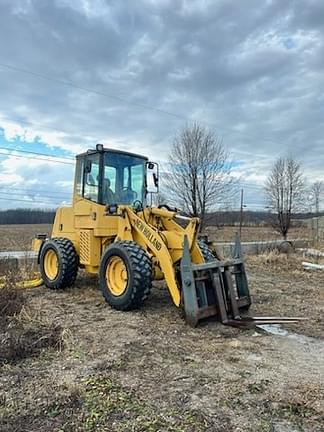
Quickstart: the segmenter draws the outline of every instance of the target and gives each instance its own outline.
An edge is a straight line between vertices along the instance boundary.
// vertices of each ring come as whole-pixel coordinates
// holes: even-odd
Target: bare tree
[[[270,209],[274,212],[275,216],[273,220],[273,225],[282,235],[285,240],[291,225],[291,218],[293,213],[303,209],[303,205],[305,186],[305,182],[300,164],[291,157],[287,157],[285,158],[279,157],[273,166],[269,176],[266,182],[265,191]]]
[[[324,183],[321,181],[317,181],[313,183],[310,190],[311,192],[311,194],[315,208],[315,212],[318,214],[319,213],[320,201],[321,196],[323,191],[324,185]]]
[[[224,201],[234,190],[234,182],[231,176],[231,165],[228,152],[222,143],[213,132],[196,123],[191,126],[185,127],[175,139],[173,145],[169,158],[169,164],[165,179],[165,191],[167,191],[169,200],[174,204],[190,214],[192,216],[197,216],[201,218],[201,227],[202,227],[208,210],[215,208]]]

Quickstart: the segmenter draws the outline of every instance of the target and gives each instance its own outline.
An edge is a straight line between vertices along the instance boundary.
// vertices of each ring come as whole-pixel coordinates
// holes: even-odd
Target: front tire
[[[40,263],[40,273],[45,285],[49,288],[54,289],[63,289],[71,286],[74,284],[78,270],[78,256],[73,244],[69,239],[63,238],[54,238],[45,241],[40,252],[39,265]]]
[[[100,288],[105,299],[114,309],[125,311],[140,308],[150,292],[152,281],[152,266],[151,261],[144,249],[140,247],[137,243],[130,241],[121,241],[111,244],[105,251],[101,259],[99,277]]]
[[[209,248],[207,244],[203,241],[202,240],[198,240],[198,245],[200,249],[204,259],[206,263],[209,262],[215,261],[216,259],[212,252]]]

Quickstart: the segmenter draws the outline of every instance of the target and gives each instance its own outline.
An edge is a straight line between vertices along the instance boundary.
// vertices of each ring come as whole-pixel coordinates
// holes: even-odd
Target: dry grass
[[[266,274],[270,274],[278,275],[287,274],[288,271],[290,276],[293,280],[295,276],[296,277],[301,277],[306,280],[311,276],[315,276],[316,280],[320,273],[313,272],[311,273],[304,270],[302,263],[305,259],[301,254],[293,253],[282,253],[277,250],[272,250],[256,255],[248,255],[245,257],[245,261],[250,269],[263,272]]]
[[[281,240],[282,238],[280,234],[275,231],[272,227],[254,227],[242,227],[241,241],[256,241],[277,240]],[[235,237],[236,232],[238,231],[238,227],[231,226],[223,227],[214,227],[211,226],[206,228],[206,232],[207,232],[211,241],[216,242],[224,242],[233,241]],[[303,228],[292,228],[289,232],[288,239],[310,239],[310,232],[307,228],[301,227]]]
[[[31,250],[31,243],[33,238],[39,233],[43,233],[50,234],[52,226],[48,224],[24,224],[20,225],[0,225],[0,251],[25,251]]]
[[[64,346],[63,328],[59,325],[49,324],[40,320],[28,319],[27,321],[21,314],[11,319],[5,331],[0,336],[0,363],[16,363],[28,357],[38,356],[44,349],[51,348],[61,351]]]
[[[16,286],[17,280],[17,276],[15,272],[8,266],[4,275],[0,279],[0,324],[3,328],[8,322],[10,318],[17,314],[19,314],[22,308],[25,303],[25,296],[22,290],[18,290]]]
[[[21,290],[18,290],[11,288],[6,287],[1,289],[0,294],[0,320],[1,326],[7,323],[9,318],[20,312],[25,302],[25,298]]]
[[[245,261],[251,266],[255,267],[266,266],[269,268],[275,269],[278,271],[284,271],[288,269],[292,269],[292,267],[299,268],[299,258],[295,255],[281,253],[277,250],[272,250],[256,255],[247,255]]]
[[[317,418],[320,422],[324,420],[322,394],[323,388],[317,384],[308,385],[296,383],[296,385],[290,389],[284,394],[277,392],[272,393],[270,396],[273,410],[281,410],[284,417],[296,416],[302,419],[312,417]]]
[[[8,269],[5,276],[2,279],[3,286],[0,290],[0,364],[5,363],[15,363],[27,357],[38,355],[45,349],[50,347],[59,350],[63,349],[67,340],[66,333],[59,324],[55,324],[40,308],[31,308],[28,304],[25,292],[21,289],[17,287],[17,281],[20,276]]]
[[[322,288],[324,275],[323,271],[305,271],[302,265],[303,257],[297,254],[283,254],[276,251],[273,251],[255,256],[247,256],[246,261],[247,272],[253,297],[253,314],[264,315],[298,316],[307,318],[307,320],[291,327],[294,331],[310,336],[315,336],[324,339],[324,323],[323,319],[324,307],[324,292]]]

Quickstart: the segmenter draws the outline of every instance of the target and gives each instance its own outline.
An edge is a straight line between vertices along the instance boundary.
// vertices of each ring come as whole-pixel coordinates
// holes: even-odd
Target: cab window
[[[98,202],[99,188],[99,154],[95,154],[93,155],[89,155],[85,158],[84,169],[84,175],[83,196],[87,199],[93,201]]]
[[[138,164],[136,165],[132,165],[131,168],[131,186],[134,191],[135,191],[137,196],[141,197],[143,192],[144,186],[144,165],[142,164]]]
[[[83,183],[84,163],[84,159],[77,159],[76,165],[75,178],[75,194],[78,195],[82,196],[83,187]]]
[[[140,200],[145,206],[145,159],[127,154],[108,152],[105,153],[104,166],[104,181],[106,185],[103,186],[103,203],[124,204],[132,205],[136,200]],[[105,194],[105,188],[107,191]]]
[[[116,183],[117,171],[115,167],[107,165],[105,165],[104,169],[103,190],[103,203],[106,204],[114,204],[117,202],[116,199]]]

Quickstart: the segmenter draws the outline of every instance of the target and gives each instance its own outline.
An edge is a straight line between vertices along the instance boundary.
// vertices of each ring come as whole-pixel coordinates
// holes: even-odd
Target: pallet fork
[[[251,304],[251,299],[244,264],[240,239],[237,233],[231,260],[222,261],[217,260],[201,264],[192,264],[191,259],[188,239],[185,235],[183,255],[180,266],[181,270],[183,302],[186,320],[191,326],[195,327],[200,320],[210,317],[214,317],[223,324],[238,327],[253,327],[258,325],[269,324],[296,323],[302,319],[295,317],[254,317],[242,316],[241,313],[248,310]]]

